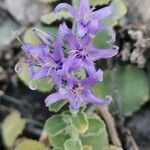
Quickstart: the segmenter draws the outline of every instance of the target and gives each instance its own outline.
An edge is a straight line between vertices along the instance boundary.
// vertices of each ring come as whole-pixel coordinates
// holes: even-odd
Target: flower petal
[[[100,20],[113,14],[113,11],[111,6],[106,6],[108,7],[105,7],[96,11],[95,10],[92,14],[92,19],[99,20]]]
[[[61,100],[68,99],[67,94],[63,94],[59,92],[55,92],[57,93],[54,93],[50,95],[45,99],[45,103],[47,107],[52,104],[56,102]]]
[[[109,100],[106,100],[100,99],[94,96],[91,91],[86,91],[86,93],[84,95],[87,102],[90,103],[98,105],[109,105],[112,100],[113,99],[109,96],[105,97]]]
[[[82,17],[89,13],[90,11],[90,7],[89,0],[80,0],[79,11],[79,15]]]
[[[93,62],[89,62],[89,60],[86,60],[86,59],[82,61],[82,67],[87,71],[88,75],[91,75],[96,72],[96,70]]]
[[[85,79],[81,80],[81,84],[82,84],[84,88],[89,89],[93,86],[98,82],[103,80],[103,71],[99,69],[97,72]]]
[[[50,68],[49,67],[45,67],[43,68],[42,68],[37,72],[33,75],[32,80],[38,80],[44,78],[48,76],[48,73]]]
[[[119,48],[115,47],[112,49],[100,49],[92,48],[89,52],[90,56],[95,60],[101,59],[105,59],[110,58],[116,55],[117,55],[118,51],[118,49]]]
[[[59,75],[55,73],[55,74],[52,75],[52,78],[55,83],[58,87],[58,89],[61,85],[61,79],[62,79],[61,75]]]
[[[60,25],[60,30],[59,28],[60,32],[60,36],[65,39],[67,43],[70,47],[73,51],[74,50],[79,49],[80,46],[78,41],[77,41],[75,37],[65,23],[64,23]]]
[[[77,13],[75,9],[70,5],[66,3],[60,3],[62,4],[58,4],[55,9],[54,11],[57,12],[61,10],[62,9],[66,9],[70,12],[72,16],[76,18],[77,17]]]

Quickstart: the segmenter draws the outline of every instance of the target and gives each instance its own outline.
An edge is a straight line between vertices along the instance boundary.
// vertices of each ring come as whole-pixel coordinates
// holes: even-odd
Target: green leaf
[[[131,115],[136,111],[148,100],[149,96],[149,91],[148,80],[143,70],[139,69],[138,68],[134,66],[129,65],[125,67],[117,67],[115,73],[116,83],[115,83],[119,93],[121,97],[121,107],[123,112],[126,116],[130,116]],[[110,76],[111,76],[110,72],[107,71],[104,75],[104,81],[99,84],[98,84],[94,87],[94,91],[97,96],[103,98],[107,95],[112,95],[113,90],[114,91],[112,84]]]
[[[55,103],[50,105],[49,108],[50,111],[57,112],[68,102],[64,100],[63,101],[59,101]]]
[[[9,44],[9,43],[14,37],[12,35],[12,31],[14,31],[18,30],[19,26],[17,23],[12,20],[8,19],[4,19],[6,20],[1,20],[0,25],[0,45],[5,45]]]
[[[57,13],[51,12],[50,14],[42,16],[41,21],[44,23],[49,25],[57,21],[60,21],[66,19],[64,20],[69,19],[73,18],[72,17],[72,15],[66,10],[61,10]]]
[[[75,116],[73,116],[72,122],[75,127],[78,131],[80,133],[84,133],[88,130],[88,126],[89,127],[87,118],[86,114],[82,112],[78,112]]]
[[[47,92],[52,90],[54,86],[54,84],[51,78],[43,78],[45,79],[38,80],[33,82],[33,88],[34,86],[38,88],[36,89],[42,92]],[[19,78],[28,86],[29,86],[29,81],[30,83],[31,79],[30,73],[29,73],[27,64],[22,64],[21,62],[21,73],[18,74]]]
[[[86,73],[84,69],[80,69],[78,70],[73,72],[73,75],[77,78],[81,80],[85,78],[86,77]]]
[[[80,140],[78,139],[68,139],[64,144],[64,146],[65,150],[82,150],[82,144]]]
[[[94,39],[94,46],[97,48],[109,48],[109,43],[108,45],[107,41],[111,40],[111,34],[110,36],[107,30],[103,30],[99,32],[98,31],[95,38]]]
[[[122,0],[113,0],[111,4],[112,7],[114,12],[113,11],[113,15],[102,20],[101,22],[102,22],[107,25],[109,26],[113,26],[117,24],[118,20],[122,18],[127,12],[127,9],[125,5]]]
[[[22,140],[19,144],[18,143],[15,149],[16,150],[48,150],[48,148],[46,148],[44,144],[39,142],[35,140],[27,139]]]
[[[89,128],[86,133],[80,136],[80,138],[82,142],[83,145],[87,145],[91,146],[93,150],[97,150],[101,149],[102,150],[108,149],[108,140],[106,128],[104,122],[99,118],[100,119],[96,118],[89,118],[88,120],[89,124]]]
[[[64,141],[66,141],[71,137],[67,134],[63,133],[61,134],[60,134],[56,136],[50,137],[50,142],[54,148],[60,148],[61,149],[62,148],[64,143],[66,142]]]
[[[20,113],[16,111],[14,111],[5,118],[2,124],[2,134],[4,142],[6,146],[11,148],[14,144],[17,137],[21,134],[25,127],[26,121],[26,120],[21,118],[20,115]]]
[[[90,0],[90,5],[93,6],[99,6],[108,4],[110,1],[111,0]],[[78,6],[80,1],[81,0],[72,0],[72,5],[74,6]]]
[[[46,127],[44,127],[46,131],[50,136],[54,136],[58,135],[63,132],[66,128],[67,126],[65,122],[63,120],[61,115],[55,115],[53,116],[46,121],[45,126]]]
[[[90,5],[93,6],[97,6],[106,5],[111,1],[109,0],[90,0]]]

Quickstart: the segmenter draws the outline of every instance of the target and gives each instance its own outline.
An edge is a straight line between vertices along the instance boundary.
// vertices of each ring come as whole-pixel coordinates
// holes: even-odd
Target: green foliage
[[[86,114],[82,112],[79,112],[73,117],[72,122],[73,124],[80,134],[81,133],[85,133],[88,129],[89,127],[87,118]]]
[[[69,135],[65,133],[62,133],[56,136],[50,136],[50,143],[56,148],[60,148],[60,150],[63,146],[65,142],[66,141],[71,137]]]
[[[93,41],[94,42],[94,46],[97,48],[109,48],[109,43],[108,45],[107,41],[111,40],[111,34],[110,36],[107,30],[103,30],[98,32],[97,32],[96,36]]]
[[[108,4],[110,1],[111,0],[90,0],[90,5],[93,6],[99,6]],[[72,5],[74,6],[78,6],[80,1],[81,0],[72,0]]]
[[[92,146],[92,149],[95,150],[99,150],[99,149],[103,150],[108,149],[108,140],[107,133],[104,122],[99,118],[90,117],[88,120],[89,124],[89,128],[86,133],[80,136],[83,145],[87,145]]]
[[[68,102],[64,100],[63,101],[59,101],[55,103],[50,105],[49,108],[50,111],[57,112]]]
[[[47,150],[49,149],[45,147],[45,145],[35,140],[28,139],[24,139],[18,144],[17,145],[15,149],[16,150]]]
[[[125,5],[122,0],[113,0],[111,4],[112,7],[114,12],[113,11],[113,15],[102,20],[103,23],[109,26],[113,26],[117,24],[118,20],[122,18],[127,12],[127,9]]]
[[[40,80],[34,81],[33,81],[32,85],[34,86],[32,87],[37,87],[37,91],[38,90],[42,92],[47,92],[52,90],[54,86],[54,84],[51,78],[45,78]],[[31,78],[30,73],[29,73],[27,64],[22,64],[21,62],[21,73],[18,74],[20,79],[28,86],[30,81],[31,81]]]
[[[46,131],[50,136],[54,136],[58,135],[63,132],[66,128],[67,126],[65,122],[63,120],[62,115],[55,115],[53,116],[46,121],[45,126],[46,127],[44,127]]]
[[[63,150],[82,150],[82,145],[80,140],[78,139],[69,139],[64,143],[64,147],[65,149]]]
[[[65,111],[62,115],[57,115],[53,116],[49,119],[46,122],[45,129],[49,135],[49,138],[51,143],[54,148],[54,149],[69,150],[77,149],[78,150],[82,149],[83,150],[99,150],[99,148],[103,149],[101,150],[108,149],[108,139],[106,130],[104,122],[97,116],[93,114],[94,115],[87,115],[81,111],[76,113],[72,114],[68,111],[69,112]]]
[[[70,13],[66,10],[61,10],[57,13],[51,12],[52,13],[42,16],[41,21],[44,23],[49,25],[57,21],[60,21],[64,19],[66,20],[67,19],[71,19],[72,17]]]
[[[12,35],[12,31],[14,31],[18,30],[19,26],[17,23],[12,20],[6,19],[0,22],[0,45],[4,45],[9,44],[9,41],[13,38],[14,38]]]
[[[149,96],[149,90],[148,81],[146,76],[143,70],[142,70],[130,65],[129,65],[125,67],[119,67],[115,68],[115,82],[116,86],[118,89],[118,93],[120,94],[121,98],[121,107],[123,111],[123,112],[126,116],[130,116],[133,113],[140,108],[141,104],[142,105],[148,100]],[[108,71],[106,71],[104,75],[104,81],[99,84],[98,84],[94,87],[94,91],[97,96],[103,98],[107,95],[113,95],[114,88],[113,90],[112,88],[111,73]]]
[[[6,146],[10,148],[14,145],[16,138],[21,134],[25,127],[26,121],[26,120],[21,118],[20,115],[20,113],[16,111],[13,112],[6,117],[2,124],[2,128],[1,126],[2,132],[3,140]]]

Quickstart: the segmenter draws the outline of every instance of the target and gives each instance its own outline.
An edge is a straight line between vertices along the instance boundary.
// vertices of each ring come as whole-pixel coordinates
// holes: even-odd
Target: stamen
[[[12,31],[12,35],[22,44],[20,45],[24,45],[24,44],[21,40],[18,35],[19,35],[19,32],[17,31]]]
[[[33,81],[35,80],[31,80],[29,83],[29,88],[32,90],[36,90],[37,88],[37,86],[33,85]]]

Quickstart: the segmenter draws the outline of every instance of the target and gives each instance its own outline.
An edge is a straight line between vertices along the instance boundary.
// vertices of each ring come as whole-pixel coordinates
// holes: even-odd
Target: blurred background
[[[43,102],[43,101],[48,94],[54,90],[54,86],[51,80],[39,81],[37,84],[39,85],[37,91],[33,91],[29,89],[28,84],[30,78],[26,70],[26,66],[23,66],[22,73],[18,75],[14,70],[14,67],[17,62],[22,59],[23,55],[21,48],[21,43],[13,36],[17,35],[25,43],[37,44],[37,40],[32,33],[32,27],[36,27],[55,35],[57,31],[59,24],[65,20],[70,27],[71,25],[71,17],[68,12],[64,11],[57,15],[57,16],[51,12],[56,5],[61,2],[66,2],[71,3],[71,0],[0,0],[0,124],[1,128],[0,133],[0,150],[7,149],[6,147],[13,147],[16,140],[24,137],[37,140],[40,138],[45,120],[52,115],[52,112],[48,111]],[[123,144],[124,149],[131,150],[150,150],[150,103],[149,99],[150,75],[150,0],[126,0],[123,5],[122,0],[114,0],[114,5],[118,16],[116,15],[117,20],[111,18],[112,24],[116,32],[117,37],[116,44],[120,47],[118,55],[110,61],[105,60],[97,61],[96,64],[98,69],[100,67],[105,70],[104,77],[104,81],[100,84],[96,85],[93,90],[97,96],[104,97],[109,94],[113,96],[114,100],[110,107],[110,111],[114,117],[118,133]],[[94,42],[96,47],[101,48],[105,48],[108,46],[103,42],[110,38],[105,32],[101,32],[97,36]],[[110,0],[98,0],[102,2],[96,7],[102,7],[110,3]]]

